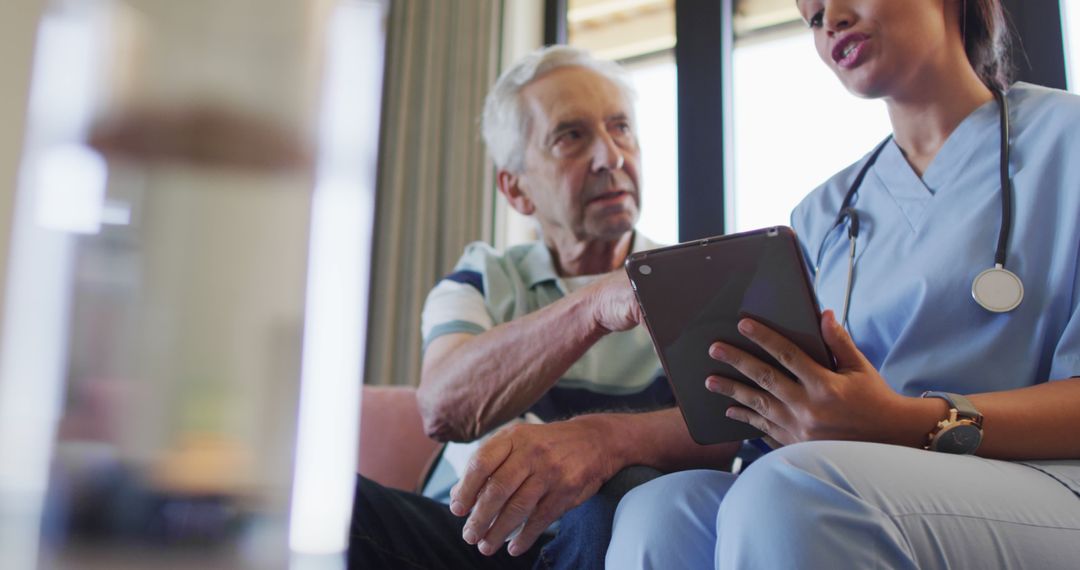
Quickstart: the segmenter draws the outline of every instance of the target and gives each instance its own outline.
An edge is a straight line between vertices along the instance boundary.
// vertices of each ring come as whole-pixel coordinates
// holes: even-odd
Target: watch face
[[[939,435],[936,442],[935,449],[942,452],[958,454],[969,454],[974,452],[978,448],[982,435],[981,430],[975,425],[964,423],[960,423],[945,428]]]

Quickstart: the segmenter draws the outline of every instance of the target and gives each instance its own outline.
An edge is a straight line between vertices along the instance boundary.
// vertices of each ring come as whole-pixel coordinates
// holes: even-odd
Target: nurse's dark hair
[[[962,15],[961,24],[967,57],[972,66],[983,82],[992,89],[1006,90],[1011,82],[1012,70],[1010,58],[1011,39],[1008,22],[1004,8],[1000,0],[957,0],[963,10],[967,11]]]

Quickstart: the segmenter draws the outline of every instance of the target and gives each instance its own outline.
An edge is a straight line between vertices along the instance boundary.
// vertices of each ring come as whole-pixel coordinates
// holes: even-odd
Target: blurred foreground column
[[[310,384],[337,392],[338,404],[313,410],[334,426],[346,471],[335,465],[326,503],[349,503],[355,464],[359,363],[330,369],[326,378],[308,377],[304,308],[313,306],[307,279],[317,279],[315,258],[356,265],[338,301],[360,298],[367,267],[358,255],[371,232],[358,172],[328,167],[325,127],[324,58],[331,19],[348,0],[297,3],[289,0],[58,0],[50,3],[39,33],[26,146],[16,207],[0,370],[0,489],[6,496],[0,516],[0,566],[7,568],[286,568],[290,563],[290,501],[294,499],[294,457],[304,455],[301,398],[311,402]],[[309,249],[321,223],[314,206],[327,183],[352,199],[338,202],[345,220],[356,225],[330,253]],[[362,343],[357,312],[366,308],[355,304],[345,323],[321,324]],[[348,517],[331,513],[332,535],[344,537]],[[315,443],[331,440],[316,428]]]

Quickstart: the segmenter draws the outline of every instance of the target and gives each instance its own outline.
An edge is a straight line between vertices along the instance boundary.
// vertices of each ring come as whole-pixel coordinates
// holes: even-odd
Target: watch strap
[[[939,398],[945,400],[950,409],[947,417],[939,422],[927,436],[927,442],[923,449],[959,454],[973,454],[980,445],[982,438],[982,427],[983,417],[969,399],[959,394],[933,391],[923,393],[923,398]]]
[[[939,398],[944,400],[948,403],[950,407],[956,409],[958,413],[958,417],[974,420],[981,423],[982,416],[968,398],[962,395],[958,394],[939,391],[927,391],[921,395],[925,398]]]

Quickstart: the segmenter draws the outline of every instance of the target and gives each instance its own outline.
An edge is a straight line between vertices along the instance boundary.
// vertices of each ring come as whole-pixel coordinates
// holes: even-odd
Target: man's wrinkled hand
[[[598,325],[609,332],[624,331],[634,328],[644,320],[641,309],[628,277],[624,271],[618,270],[593,283],[587,290],[593,302],[593,313]]]
[[[604,450],[609,448],[602,440],[608,432],[586,415],[572,420],[542,425],[519,424],[502,429],[481,447],[470,461],[466,474],[451,492],[451,511],[458,516],[469,515],[463,530],[463,540],[477,546],[482,554],[492,556],[512,534],[508,550],[513,557],[526,552],[549,526],[566,512],[590,498],[621,466]]]

